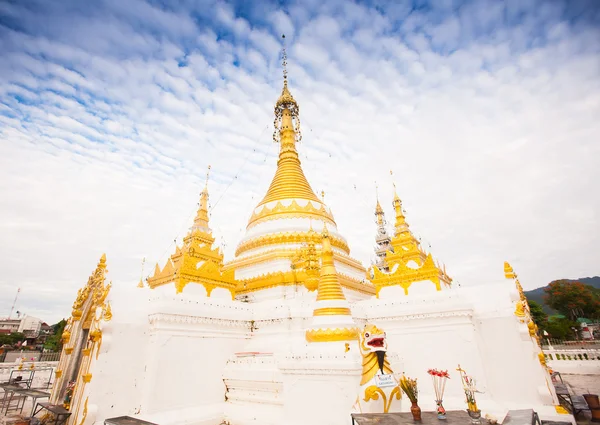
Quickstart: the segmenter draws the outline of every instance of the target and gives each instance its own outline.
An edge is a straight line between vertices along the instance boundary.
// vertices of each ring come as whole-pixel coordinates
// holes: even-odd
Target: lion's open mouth
[[[367,342],[367,345],[376,348],[380,348],[384,347],[384,338],[382,337],[380,338],[374,338]]]

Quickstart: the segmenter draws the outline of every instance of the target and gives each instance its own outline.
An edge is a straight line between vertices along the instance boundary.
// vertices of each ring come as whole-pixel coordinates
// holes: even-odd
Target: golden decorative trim
[[[522,301],[517,301],[516,303],[514,315],[520,318],[525,317],[525,312],[524,308],[523,303]]]
[[[413,282],[417,282],[429,280],[432,281],[438,291],[441,290],[441,282],[446,283],[450,278],[441,270],[436,266],[431,255],[432,254],[428,254],[424,263],[419,269],[414,269],[407,266],[402,262],[393,262],[386,260],[389,267],[393,272],[387,273],[380,271],[378,267],[373,267],[373,277],[372,282],[377,289],[377,297],[382,287],[399,286],[403,288],[406,295],[408,295],[408,289]]]
[[[306,206],[300,206],[294,198],[289,205],[285,205],[280,201],[276,203],[272,208],[262,204],[255,208],[247,226],[247,230],[263,222],[277,219],[292,218],[311,218],[324,221],[326,223],[335,226],[336,223],[333,217],[322,202],[316,199],[307,202]],[[318,203],[320,207],[315,207],[311,201]],[[260,208],[258,212],[255,211]]]
[[[87,416],[88,410],[88,403],[89,397],[86,397],[86,399],[84,405],[83,413],[82,418],[79,424],[79,425],[83,425]]]
[[[89,356],[91,352],[91,348],[85,348],[87,349],[83,349],[82,352],[84,356]]]
[[[338,341],[357,340],[359,332],[358,328],[337,328],[335,329],[316,329],[307,330],[305,335],[308,342],[331,342]]]
[[[403,288],[405,295],[408,295],[408,289],[412,283],[427,280],[432,281],[438,291],[442,289],[441,284],[450,285],[452,281],[444,269],[436,265],[430,253],[426,254],[421,248],[420,243],[413,235],[405,218],[402,208],[402,202],[395,191],[393,204],[396,215],[394,236],[390,240],[391,250],[385,252],[385,256],[381,264],[390,272],[383,271],[377,266],[372,267],[372,281],[376,288],[377,297],[381,288],[391,286],[399,286]],[[414,261],[419,268],[407,267],[410,261]]]
[[[280,286],[299,285],[303,285],[309,279],[304,271],[297,271],[292,270],[288,272],[275,272],[262,275],[246,280],[240,281],[235,291],[237,295],[247,294],[256,291]],[[364,283],[342,274],[338,273],[338,278],[342,287],[356,291],[364,294],[371,295],[375,295],[375,288],[368,283]]]
[[[508,262],[504,262],[504,273],[506,278],[509,279],[515,279],[516,277],[516,275],[512,267]]]
[[[546,360],[545,356],[543,352],[539,352],[541,353],[538,353],[538,359],[540,363],[543,367],[547,367]]]
[[[70,355],[71,355],[73,351],[73,347],[65,347],[64,352],[65,350],[65,354]]]
[[[271,245],[299,244],[308,243],[321,243],[321,236],[316,232],[310,230],[303,232],[299,231],[293,232],[282,232],[263,235],[246,241],[237,246],[235,256],[237,257],[250,250]],[[344,253],[349,254],[349,248],[347,244],[343,239],[336,237],[331,237],[331,244],[337,248],[341,249]]]
[[[56,378],[60,378],[62,375],[62,370],[57,369],[56,371],[55,369],[55,376]]]
[[[323,221],[329,225],[335,226],[337,225],[334,219],[330,219],[319,214],[308,212],[280,212],[280,213],[269,215],[265,215],[259,218],[252,221],[252,223],[247,226],[247,230],[248,230],[262,223],[269,222],[274,220],[297,219],[297,218],[306,219],[306,218]]]
[[[399,386],[394,387],[391,392],[389,400],[388,400],[384,390],[374,385],[371,385],[365,389],[365,394],[364,401],[367,402],[371,400],[378,400],[380,394],[384,405],[384,413],[388,413],[391,406],[393,400],[395,395],[396,400],[400,400],[402,396],[401,394],[401,390]]]
[[[162,270],[157,263],[153,276],[147,279],[148,286],[153,289],[162,285],[174,283],[177,294],[181,293],[187,284],[194,282],[204,286],[209,297],[214,288],[223,288],[229,290],[234,297],[236,284],[233,270],[223,270],[223,255],[219,248],[212,248],[214,240],[208,227],[207,204],[208,194],[206,187],[201,198],[201,205],[193,227],[184,239],[182,248],[176,246],[175,253],[170,257]]]
[[[274,248],[262,252],[249,255],[242,258],[235,259],[225,264],[223,268],[223,271],[241,268],[250,265],[256,265],[275,260],[284,259],[292,259],[298,255],[298,248]],[[337,252],[334,252],[334,259],[338,262],[350,267],[358,270],[362,274],[366,273],[364,266],[359,261],[354,259],[348,255]],[[320,249],[316,249],[317,254],[320,255]]]
[[[339,315],[344,315],[351,316],[351,312],[349,308],[339,307],[327,307],[323,308],[314,309],[313,316],[318,316]]]
[[[91,373],[87,373],[82,375],[83,380],[85,383],[89,383],[90,382],[92,378],[92,374]]]
[[[94,330],[90,331],[89,336],[90,338],[94,343],[99,341],[101,339],[102,335],[102,331],[99,329],[92,329]]]
[[[106,307],[103,312],[103,319],[106,321],[110,321],[112,318],[112,312],[110,303],[109,301],[106,305]]]

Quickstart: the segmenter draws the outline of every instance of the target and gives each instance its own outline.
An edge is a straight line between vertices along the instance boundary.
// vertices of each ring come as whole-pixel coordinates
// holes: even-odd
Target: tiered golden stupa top
[[[265,196],[255,209],[248,223],[248,229],[261,222],[286,217],[311,217],[335,225],[333,217],[330,211],[314,193],[303,172],[296,145],[301,139],[301,135],[299,115],[299,106],[289,91],[286,77],[284,77],[284,84],[281,96],[277,100],[274,111],[275,115],[274,126],[275,124],[274,140],[280,144],[280,150],[276,173]]]
[[[284,51],[284,78],[282,92],[275,104],[275,114],[273,139],[280,145],[276,172],[264,197],[253,210],[246,229],[246,233],[236,248],[235,259],[225,265],[225,270],[235,270],[235,276],[239,283],[237,294],[243,294],[264,289],[292,285],[302,285],[312,291],[317,287],[312,258],[321,252],[321,236],[311,228],[328,225],[330,241],[341,285],[358,291],[366,295],[374,295],[374,287],[364,279],[365,270],[361,263],[350,257],[347,241],[338,233],[334,218],[330,210],[311,188],[302,169],[296,143],[301,140],[301,134],[298,104],[290,92],[287,79],[285,49]]]
[[[372,282],[376,287],[377,295],[383,287],[398,285],[404,289],[404,293],[408,295],[410,286],[415,282],[428,281],[432,282],[438,291],[442,289],[442,284],[450,286],[452,280],[440,266],[436,265],[430,253],[425,253],[420,243],[412,233],[406,220],[402,207],[402,203],[395,190],[393,205],[395,212],[395,226],[394,235],[391,239],[391,249],[386,252],[385,263],[386,268],[374,266],[372,270]]]
[[[235,296],[235,283],[233,271],[222,271],[223,263],[223,255],[218,247],[213,249],[212,246],[215,240],[209,227],[208,206],[208,174],[207,172],[206,183],[200,197],[199,207],[192,226],[184,238],[182,247],[176,246],[176,252],[169,258],[163,270],[156,264],[154,275],[148,279],[148,285],[152,288],[171,283],[175,284],[176,293],[180,293],[188,283],[197,283],[203,285],[209,297],[214,288],[223,288],[229,290],[232,296]]]
[[[316,306],[313,312],[313,322],[311,327],[305,332],[306,340],[310,342],[326,342],[341,341],[357,339],[359,331],[352,317],[349,304],[346,299],[339,281],[333,258],[333,253],[327,230],[325,227],[322,237],[321,269],[317,292]]]

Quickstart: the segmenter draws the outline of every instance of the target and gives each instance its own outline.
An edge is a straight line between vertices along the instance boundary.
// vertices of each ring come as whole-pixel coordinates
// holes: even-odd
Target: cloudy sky
[[[268,1],[254,2],[105,0],[95,2],[23,0],[0,2],[0,316],[7,315],[18,287],[22,288],[17,309],[51,322],[68,315],[78,287],[84,285],[103,251],[108,255],[109,275],[115,285],[135,285],[141,276],[141,259],[146,257],[146,276],[158,260],[162,265],[191,224],[208,164],[212,165],[210,185],[211,223],[218,242],[230,260],[253,208],[264,194],[274,173],[278,148],[272,141],[272,108],[281,88],[281,33],[286,33],[291,91],[300,104],[304,138],[299,148],[306,174],[315,191],[323,191],[354,256],[368,265],[373,256],[375,184],[389,219],[393,222],[391,203],[394,180],[413,230],[461,286],[501,279],[504,259],[513,264],[527,290],[556,279],[599,275],[600,213],[600,7],[597,1],[406,1]]]

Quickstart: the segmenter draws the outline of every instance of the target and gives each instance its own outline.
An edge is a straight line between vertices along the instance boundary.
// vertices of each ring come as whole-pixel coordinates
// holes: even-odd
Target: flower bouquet
[[[476,381],[472,377],[468,376],[464,370],[459,365],[457,371],[459,371],[461,375],[461,378],[465,394],[468,407],[468,414],[472,419],[472,424],[480,424],[481,411],[478,409],[475,397],[475,393],[479,391],[476,388]]]
[[[400,387],[410,400],[412,404],[411,408],[411,412],[415,421],[421,421],[421,410],[417,403],[418,401],[418,395],[417,380],[415,379],[407,378],[404,374],[399,383]]]
[[[429,369],[427,373],[431,375],[434,387],[436,397],[437,413],[438,419],[445,420],[446,418],[446,412],[442,404],[443,400],[443,395],[445,390],[446,382],[450,377],[447,371],[442,371],[434,369]]]
[[[66,390],[65,397],[63,404],[63,407],[68,410],[70,409],[70,405],[75,385],[75,381],[70,381],[67,386]]]

